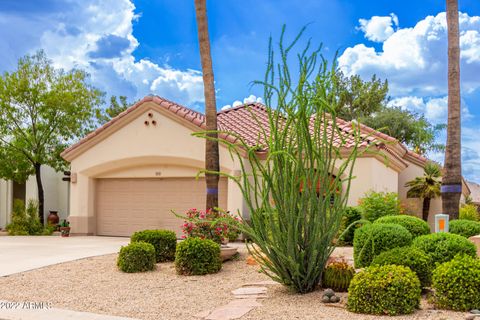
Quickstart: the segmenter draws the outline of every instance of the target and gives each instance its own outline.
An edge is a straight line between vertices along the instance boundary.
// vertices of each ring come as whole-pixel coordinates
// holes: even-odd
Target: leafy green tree
[[[118,100],[116,96],[110,96],[110,105],[105,109],[96,109],[96,117],[98,121],[101,125],[106,123],[127,109],[131,104],[127,102],[127,96],[118,96]]]
[[[405,187],[408,187],[407,196],[409,198],[423,198],[423,203],[422,212],[423,220],[428,221],[431,200],[441,195],[440,191],[441,187],[441,169],[437,164],[432,162],[428,162],[424,168],[424,173],[422,177],[417,177],[413,180],[410,181],[405,184]]]
[[[102,103],[102,93],[89,84],[87,74],[79,70],[74,70],[67,72],[53,67],[43,51],[39,51],[33,55],[28,55],[18,60],[17,70],[13,72],[5,72],[0,78],[0,178],[11,179],[21,182],[25,181],[31,173],[35,175],[38,190],[39,212],[40,219],[43,223],[44,201],[44,191],[41,176],[41,165],[47,165],[57,170],[62,170],[67,166],[59,154],[76,138],[83,135],[92,128],[92,118],[95,114],[95,110]]]

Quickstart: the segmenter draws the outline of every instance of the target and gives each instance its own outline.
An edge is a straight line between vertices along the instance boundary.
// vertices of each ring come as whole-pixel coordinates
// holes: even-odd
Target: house
[[[474,182],[468,181],[467,183],[469,188],[471,191],[470,198],[471,196],[472,203],[478,206],[480,206],[480,184]]]
[[[115,236],[129,236],[136,230],[151,228],[164,228],[174,230],[179,234],[181,221],[171,212],[183,213],[190,208],[203,208],[205,201],[205,183],[202,178],[196,179],[197,172],[204,167],[205,143],[203,139],[192,136],[193,132],[205,130],[205,115],[159,97],[149,95],[62,153],[63,158],[71,163],[70,220],[73,233]],[[353,173],[355,179],[352,183],[348,205],[357,205],[359,199],[369,190],[392,192],[398,192],[403,202],[416,214],[421,215],[421,199],[406,199],[406,182],[422,174],[426,159],[409,150],[395,139],[362,125],[365,135],[361,144],[365,145],[381,140],[387,142],[375,144],[377,149],[375,154],[365,154],[357,160]],[[254,144],[259,127],[252,118],[251,111],[267,126],[266,107],[257,103],[253,103],[218,112],[219,129],[235,132]],[[219,203],[221,208],[249,216],[238,186],[233,182],[221,177],[219,185]],[[220,146],[220,159],[221,171],[237,176],[240,172],[240,167],[224,146]],[[441,211],[440,199],[432,201],[431,218]],[[351,125],[340,119],[339,125],[347,132]]]
[[[62,180],[64,176],[62,172],[57,172],[52,168],[48,166],[42,166],[41,168],[44,191],[44,216],[46,221],[49,211],[58,211],[58,214],[61,219],[66,219],[68,215],[68,183]],[[26,203],[30,200],[38,200],[36,178],[31,175],[25,183],[18,183],[14,181],[4,180],[0,179],[0,229],[4,229],[11,220],[11,215],[14,199],[19,199]]]

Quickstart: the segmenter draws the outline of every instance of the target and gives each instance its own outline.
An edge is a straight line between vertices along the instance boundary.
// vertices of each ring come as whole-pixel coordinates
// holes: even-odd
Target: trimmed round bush
[[[480,222],[473,221],[469,220],[454,220],[450,222],[449,227],[449,232],[451,233],[460,235],[464,237],[469,238],[476,235],[480,235]]]
[[[348,291],[348,296],[347,309],[352,312],[379,315],[390,315],[390,316],[413,313],[415,309],[419,307],[421,295],[421,289],[420,282],[415,273],[406,266],[386,265],[384,266],[372,266],[355,275],[350,284]]]
[[[134,233],[131,237],[131,242],[144,242],[152,244],[154,246],[156,255],[156,262],[174,261],[175,255],[177,240],[175,232],[167,230],[142,230]]]
[[[476,258],[476,248],[474,244],[467,239],[459,235],[448,233],[441,233],[437,233],[421,236],[414,239],[412,246],[423,251],[430,256],[431,260],[434,265],[446,262],[451,260],[458,254],[465,254]]]
[[[438,266],[433,273],[433,282],[432,286],[435,291],[434,298],[434,302],[437,307],[445,309],[449,309],[459,311],[466,311],[480,308],[480,260],[469,256],[464,255],[455,257],[454,259]]]
[[[410,245],[412,241],[412,236],[408,230],[400,225],[392,224],[373,223],[365,225],[355,231],[354,240],[354,261],[356,269],[369,266],[375,257],[381,253],[397,247],[401,247]]]
[[[220,245],[213,241],[208,239],[203,239],[191,237],[177,244],[175,263],[176,270],[178,274],[187,275],[201,275],[215,273],[221,269],[222,264],[220,256]]]
[[[133,242],[126,246],[122,246],[117,261],[117,265],[121,271],[129,273],[149,271],[155,269],[155,248],[151,244],[144,242]]]
[[[372,265],[399,265],[409,267],[418,277],[423,288],[424,287],[428,287],[431,283],[431,277],[433,269],[430,257],[425,253],[423,251],[416,248],[408,247],[402,247],[400,248],[395,248],[380,254],[373,259]]]
[[[413,216],[403,215],[397,215],[393,216],[385,216],[380,218],[375,221],[375,223],[391,223],[400,225],[407,229],[412,235],[415,238],[419,236],[424,235],[430,234],[430,228],[427,222],[419,218]]]

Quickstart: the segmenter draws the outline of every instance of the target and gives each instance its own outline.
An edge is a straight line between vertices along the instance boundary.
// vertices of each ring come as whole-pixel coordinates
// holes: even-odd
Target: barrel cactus
[[[330,263],[325,269],[322,278],[322,287],[327,288],[331,288],[336,291],[343,292],[347,291],[351,280],[355,274],[354,268],[348,264],[345,260],[341,260]]]

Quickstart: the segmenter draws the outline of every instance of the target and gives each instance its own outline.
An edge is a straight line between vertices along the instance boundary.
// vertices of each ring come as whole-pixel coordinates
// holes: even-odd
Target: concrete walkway
[[[121,317],[97,314],[53,308],[41,308],[46,306],[31,304],[14,304],[0,300],[0,320],[51,320],[55,319],[68,320],[137,320],[132,318]],[[39,309],[30,309],[35,307]]]
[[[75,260],[90,257],[114,253],[118,252],[121,246],[129,243],[129,238],[89,236],[75,236],[64,238],[57,236],[0,236],[0,276],[5,276],[26,271],[51,265]]]

